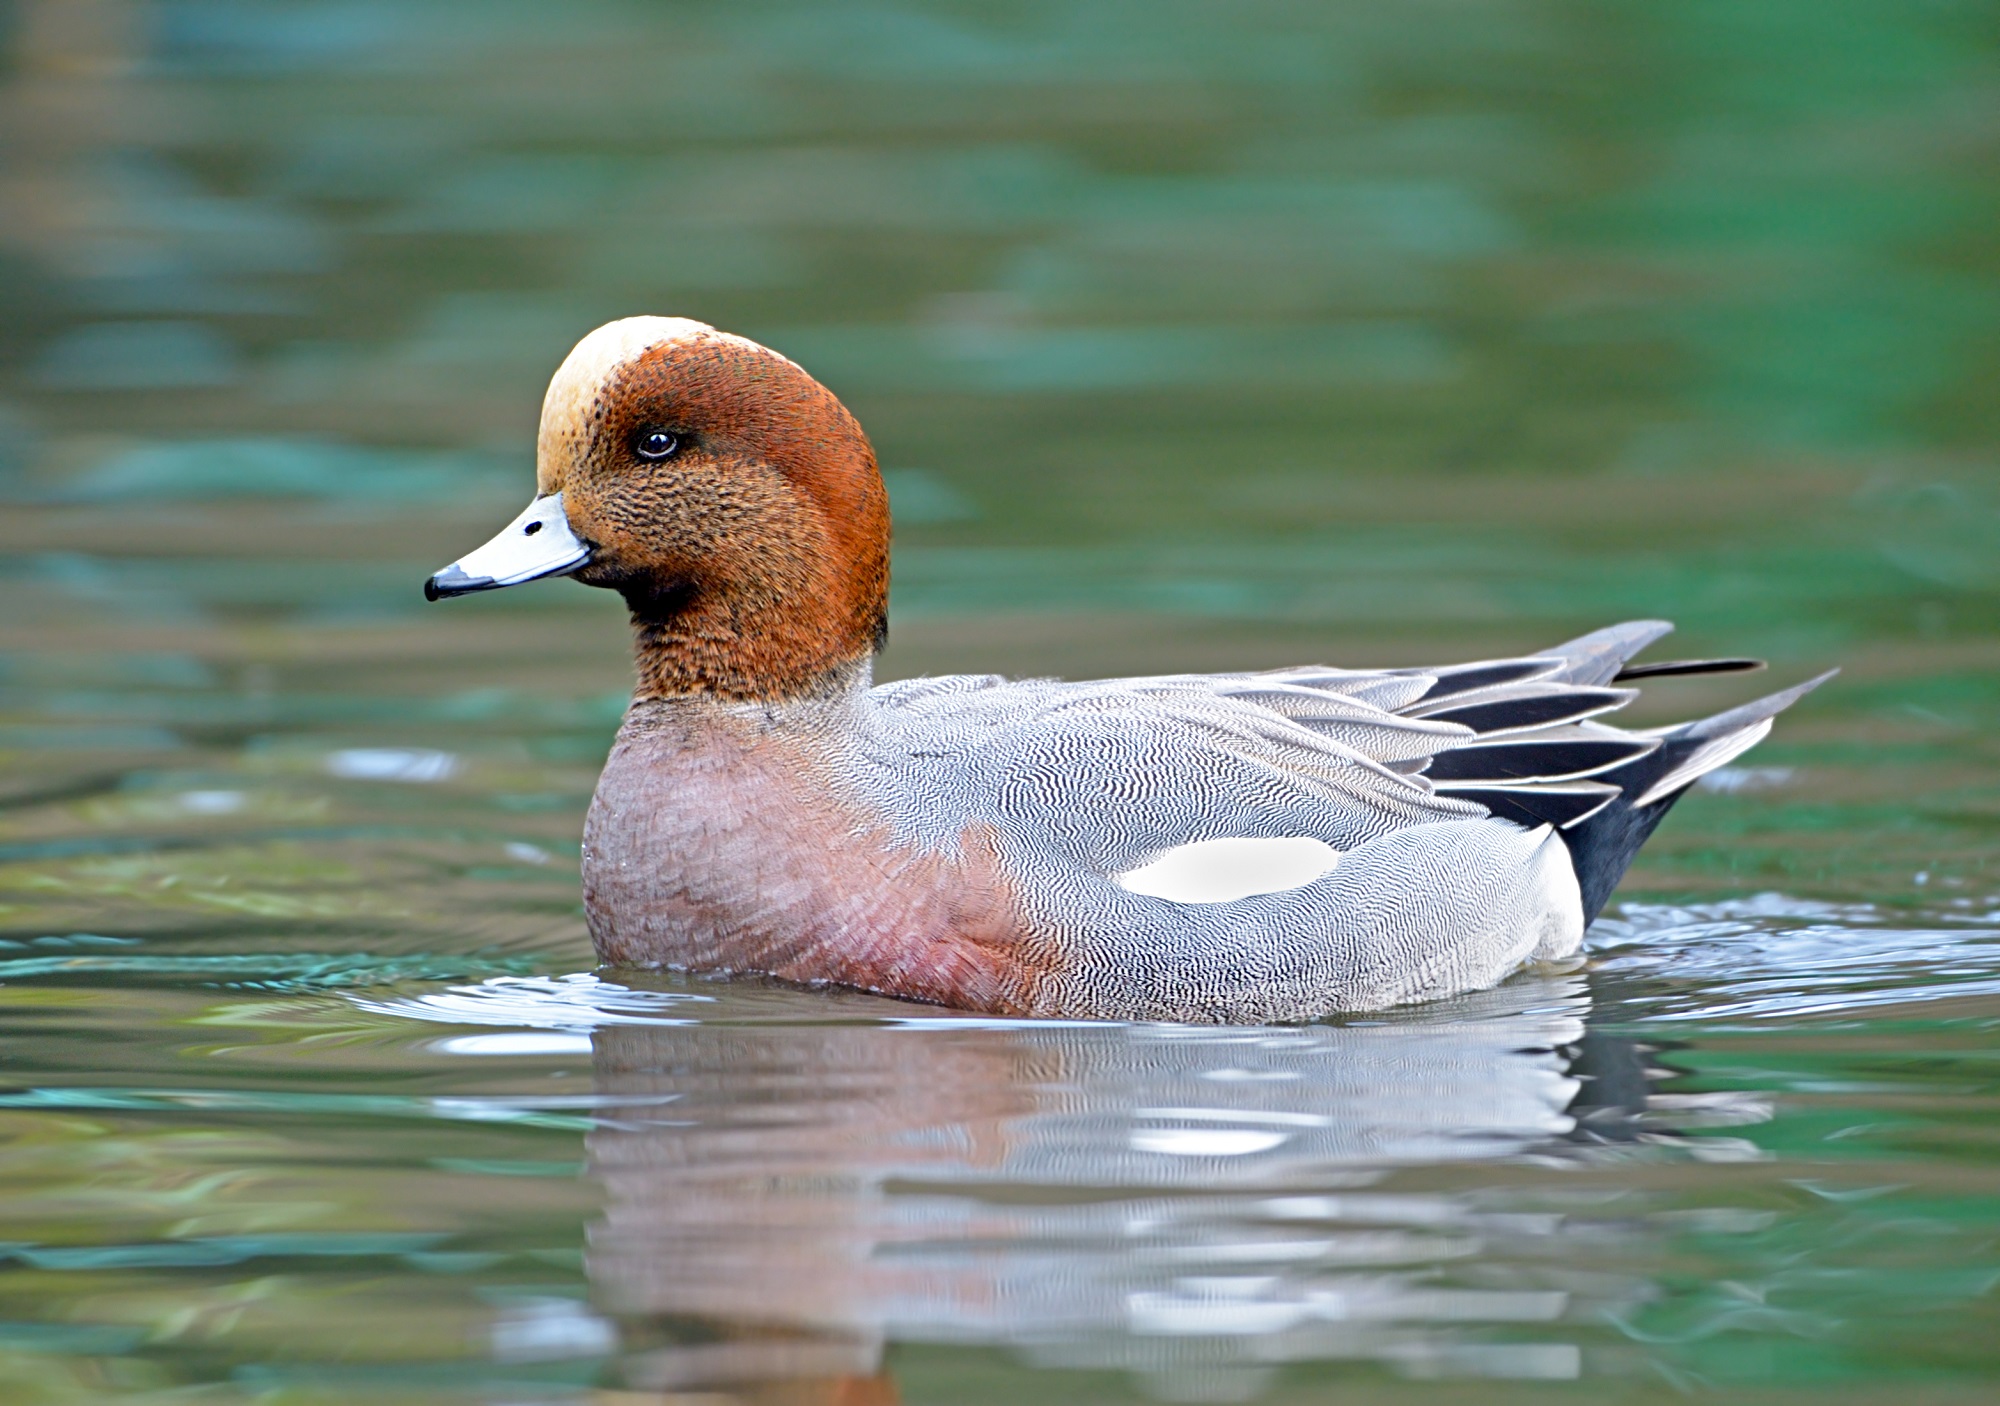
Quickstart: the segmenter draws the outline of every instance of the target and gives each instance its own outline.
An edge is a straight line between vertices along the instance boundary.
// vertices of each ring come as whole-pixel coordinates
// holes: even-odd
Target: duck
[[[581,845],[582,905],[603,964],[847,989],[999,1017],[1249,1024],[1312,1021],[1493,987],[1524,967],[1577,961],[1583,939],[1640,847],[1681,794],[1764,738],[1778,714],[1833,674],[1670,728],[1622,729],[1604,720],[1637,696],[1637,679],[1758,668],[1743,658],[1633,663],[1671,624],[1650,619],[1617,624],[1532,654],[1441,666],[1352,669],[1318,665],[1088,681],[944,675],[875,683],[872,664],[887,637],[891,507],[869,438],[839,399],[796,362],[756,342],[684,317],[631,316],[595,329],[575,345],[549,381],[537,433],[536,496],[495,538],[427,579],[431,601],[559,576],[621,594],[633,627],[637,683],[588,808]]]

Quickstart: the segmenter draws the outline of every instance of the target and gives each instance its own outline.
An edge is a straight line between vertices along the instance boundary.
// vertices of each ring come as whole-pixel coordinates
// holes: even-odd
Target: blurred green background
[[[1848,1399],[1977,1400],[1992,1371],[1991,928],[2000,780],[2000,9],[1992,0],[1364,0],[639,3],[634,0],[14,0],[0,5],[0,1059],[0,1174],[0,1395],[26,1400],[529,1399],[532,1376],[616,1384],[601,1324],[555,1366],[491,1366],[487,1329],[585,1301],[583,1114],[424,1114],[586,1071],[575,1053],[497,1067],[454,1057],[341,995],[588,968],[574,863],[582,813],[630,681],[619,601],[565,582],[426,606],[420,583],[511,518],[532,490],[532,437],[547,374],[592,325],[637,311],[690,315],[794,356],[848,401],[881,451],[897,514],[891,644],[879,671],[1090,675],[1304,663],[1411,664],[1519,652],[1628,616],[1680,621],[1664,652],[1768,655],[1773,685],[1845,667],[1725,781],[1682,802],[1620,895],[1684,903],[1783,892],[1739,922],[1800,938],[1756,978],[1804,1002],[1826,969],[1875,993],[1952,923],[1955,1006],[1915,995],[1860,1033],[1705,1033],[1668,1083],[1681,1099],[1776,1099],[1741,1168],[1602,1171],[1603,1202],[1664,1207],[1634,1271],[1655,1305],[1589,1339],[1663,1395],[1706,1381]],[[905,1345],[899,1369],[913,1400],[1016,1400],[1031,1386],[1011,1357]],[[1662,680],[1636,712],[1657,723],[1728,705],[1765,680]],[[1659,977],[1697,1011],[1723,1002],[1736,931],[1693,977]],[[1544,1400],[1545,1385],[1385,1388],[1393,1400]],[[1921,1189],[1861,1206],[1818,1158]],[[1597,1022],[1651,1021],[1656,1009],[1600,977]],[[1449,1193],[1500,1198],[1527,1172],[1499,1166]],[[1471,1259],[1465,1274],[1523,1283],[1520,1265]]]

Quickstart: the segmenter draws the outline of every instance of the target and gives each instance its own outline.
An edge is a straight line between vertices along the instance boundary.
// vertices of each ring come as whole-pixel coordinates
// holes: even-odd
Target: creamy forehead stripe
[[[712,327],[689,319],[652,316],[635,316],[607,323],[588,334],[574,346],[551,378],[544,400],[543,424],[570,419],[585,408],[613,371],[659,343],[715,331]]]
[[[545,394],[538,439],[538,474],[544,493],[551,488],[548,456],[557,449],[562,434],[580,425],[604,385],[622,367],[663,343],[698,337],[753,347],[778,357],[746,338],[719,331],[707,324],[685,318],[644,315],[615,320],[592,331],[575,345],[553,375]]]

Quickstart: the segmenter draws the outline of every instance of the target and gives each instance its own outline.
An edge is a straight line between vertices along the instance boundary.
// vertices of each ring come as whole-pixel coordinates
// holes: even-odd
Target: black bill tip
[[[445,598],[495,588],[497,584],[492,577],[473,577],[454,564],[428,578],[424,585],[425,598],[432,602]]]

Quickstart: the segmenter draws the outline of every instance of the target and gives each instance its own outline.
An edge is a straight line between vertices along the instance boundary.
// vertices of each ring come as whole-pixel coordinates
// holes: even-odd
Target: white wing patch
[[[1226,903],[1253,896],[1298,889],[1316,881],[1336,867],[1341,853],[1323,841],[1308,837],[1222,838],[1189,843],[1166,850],[1144,865],[1112,877],[1126,891],[1184,904]]]

